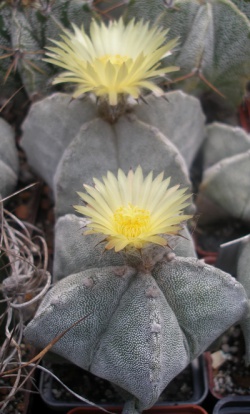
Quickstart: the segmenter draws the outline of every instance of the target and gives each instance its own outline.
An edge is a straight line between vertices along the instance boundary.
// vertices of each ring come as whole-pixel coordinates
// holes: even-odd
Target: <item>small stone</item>
[[[217,351],[211,354],[212,362],[212,368],[214,369],[218,369],[227,359],[223,351]]]

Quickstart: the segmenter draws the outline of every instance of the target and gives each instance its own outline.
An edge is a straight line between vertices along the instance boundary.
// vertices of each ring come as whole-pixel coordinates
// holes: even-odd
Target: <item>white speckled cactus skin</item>
[[[248,0],[231,0],[240,10],[243,13],[248,17],[248,20],[250,17],[250,5]]]
[[[221,124],[216,123],[211,125],[207,129],[207,136],[203,146],[204,172],[197,199],[197,205],[201,222],[212,222],[227,217],[231,217],[250,222],[250,189],[249,185],[250,165],[250,136],[240,128],[236,128]]]
[[[120,253],[116,254],[113,250],[109,251],[104,251],[104,244],[100,243],[103,239],[103,235],[82,235],[83,229],[86,225],[86,219],[72,214],[67,214],[57,220],[55,228],[55,245],[54,266],[53,273],[55,282],[71,274],[93,267],[102,267],[109,266],[112,261],[112,265],[120,266],[126,263],[124,255]],[[167,236],[167,238],[170,248],[165,248],[168,253],[174,252],[176,256],[189,257],[196,257],[195,250],[191,235],[185,227],[181,233],[182,237],[176,236]],[[158,248],[155,245],[152,249],[157,253]]]
[[[14,136],[14,132],[9,124],[0,117],[0,178],[0,193],[3,198],[11,194],[15,187],[17,183],[18,165],[18,160],[17,153],[15,145]]]
[[[233,107],[239,104],[244,94],[246,84],[250,77],[250,24],[249,20],[237,7],[231,0],[175,0],[169,9],[162,0],[135,0],[128,9],[128,16],[149,19],[156,21],[164,27],[170,28],[171,37],[180,36],[180,44],[176,51],[168,62],[180,66],[181,70],[171,76],[177,78],[195,72],[199,72],[226,97]],[[196,75],[177,85],[188,92],[198,93],[203,91],[207,91],[212,89]],[[239,1],[236,3],[245,3]]]
[[[7,71],[14,59],[17,58],[18,62],[18,72],[12,70],[5,85],[6,95],[8,97],[18,89],[21,85],[20,78],[27,93],[32,99],[34,95],[42,96],[47,95],[51,88],[51,79],[59,69],[42,61],[44,47],[48,44],[48,39],[58,39],[61,33],[63,28],[70,28],[72,22],[79,26],[84,25],[87,32],[92,17],[102,18],[107,20],[120,17],[125,7],[116,6],[116,1],[111,2],[103,0],[97,3],[86,0],[32,0],[25,2],[21,0],[2,0],[0,7],[0,43],[3,48],[0,48],[0,56],[10,52],[10,50],[16,51],[12,57],[6,57],[0,61],[0,70],[1,80],[5,77]],[[106,14],[106,10],[111,10],[107,13]]]
[[[41,304],[34,319],[30,322],[25,332],[26,338],[37,346],[44,347],[57,335],[86,315],[85,319],[67,333],[54,345],[53,350],[77,365],[103,378],[107,379],[130,393],[131,399],[123,412],[139,412],[152,406],[168,383],[193,359],[203,352],[222,332],[245,316],[248,311],[248,300],[242,285],[229,275],[196,259],[176,257],[162,250],[156,261],[148,262],[147,268],[140,264],[136,266],[113,266],[110,258],[110,266],[91,268],[69,276],[58,282],[49,292]]]
[[[58,216],[72,212],[71,205],[76,203],[76,191],[81,189],[83,182],[91,184],[93,177],[101,176],[110,170],[116,173],[119,167],[127,171],[141,165],[145,173],[153,169],[155,173],[165,171],[166,176],[172,176],[172,184],[179,183],[185,186],[189,186],[188,169],[194,158],[204,138],[204,117],[198,100],[179,91],[166,93],[167,102],[161,98],[157,100],[151,96],[147,97],[149,104],[142,103],[131,108],[130,112],[120,117],[115,123],[111,124],[102,119],[97,112],[97,107],[89,99],[71,102],[70,96],[63,94],[55,94],[33,105],[22,127],[23,135],[21,144],[26,152],[31,166],[53,187],[56,204],[56,209]]]
[[[244,243],[242,243],[241,248],[239,254],[237,268],[237,279],[244,287],[246,291],[248,297],[249,307],[250,308],[250,241],[250,236],[245,238]],[[245,355],[246,363],[250,365],[250,309],[249,311],[245,318],[242,320],[241,325],[243,331],[246,347],[245,346],[246,351]]]
[[[50,0],[31,1],[30,4],[24,4],[20,1],[3,1],[0,10],[0,35],[1,45],[9,47],[11,49],[19,51],[18,66],[19,73],[26,91],[30,97],[35,94],[42,96],[47,94],[50,80],[52,75],[56,73],[56,69],[42,61],[43,52],[41,52],[48,43],[48,38],[58,39],[63,27],[69,28],[72,22],[79,26],[83,23],[87,31],[92,17],[91,3],[81,0],[58,0],[54,1]],[[12,63],[12,58],[0,60],[0,73],[5,74],[8,67]],[[11,78],[7,81],[7,86],[14,81],[18,86],[19,75],[15,75],[13,70]],[[0,49],[0,54],[8,53],[4,49]]]
[[[2,45],[21,51],[18,67],[25,89],[30,96],[36,94],[43,95],[47,93],[51,78],[58,70],[49,65],[41,60],[42,54],[33,53],[44,48],[49,38],[57,38],[63,26],[69,28],[71,21],[79,26],[83,23],[87,31],[92,17],[98,14],[104,19],[117,18],[124,12],[125,20],[134,17],[148,19],[170,29],[171,37],[180,36],[180,46],[172,58],[173,62],[181,67],[181,71],[172,76],[178,77],[199,70],[203,76],[226,96],[233,107],[239,104],[243,96],[246,83],[249,79],[250,57],[250,40],[248,35],[250,30],[249,13],[249,6],[246,1],[236,0],[174,0],[172,7],[165,7],[163,0],[137,0],[128,2],[127,6],[116,7],[116,1],[102,1],[97,4],[83,0],[49,0],[31,1],[28,5],[14,0],[11,7],[11,1],[3,1],[0,10],[0,39]],[[212,89],[197,76],[190,78],[177,86],[195,93]],[[0,61],[0,73],[5,73],[13,58],[9,58]],[[8,83],[20,83],[18,77],[13,74]],[[0,49],[0,54],[6,53]]]

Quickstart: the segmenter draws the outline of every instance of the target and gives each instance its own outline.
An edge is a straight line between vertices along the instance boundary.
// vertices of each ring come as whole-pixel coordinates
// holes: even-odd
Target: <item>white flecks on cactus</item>
[[[150,18],[153,22],[157,21],[164,27],[170,28],[170,33],[173,37],[180,36],[179,49],[167,61],[180,66],[181,71],[171,76],[177,78],[194,73],[195,75],[178,84],[178,88],[195,93],[211,90],[211,84],[224,94],[233,107],[240,103],[245,90],[245,86],[250,77],[249,73],[250,59],[250,40],[249,36],[250,28],[250,23],[247,17],[229,0],[174,0],[173,7],[167,8],[162,0],[135,0],[128,9],[130,17]],[[202,77],[206,79],[208,82],[203,82]]]
[[[17,183],[18,164],[18,160],[14,137],[14,132],[11,127],[4,119],[0,118],[0,174],[1,178],[0,183],[0,193],[2,197],[8,196],[14,189]]]
[[[244,153],[250,149],[250,136],[242,128],[238,127],[233,127],[220,123],[214,123],[207,126],[206,131],[206,138],[202,146],[202,153],[203,169],[205,170],[225,158],[233,156],[237,154]]]
[[[113,266],[124,265],[126,262],[126,257],[122,254],[116,254],[113,250],[109,251],[104,251],[104,243],[101,243],[104,237],[103,235],[83,235],[84,228],[86,225],[87,220],[81,217],[76,216],[71,213],[57,219],[55,230],[55,244],[54,267],[53,275],[55,281],[59,280],[71,274],[80,272],[81,270],[85,270],[92,267],[104,267],[108,266],[112,263]],[[173,252],[176,256],[191,257],[196,257],[193,241],[189,232],[185,227],[180,233],[181,237],[175,236],[167,236],[170,248],[165,248],[165,252]]]
[[[249,305],[249,309],[250,307],[250,236],[247,236],[241,246],[238,258],[237,271],[237,279],[244,287],[248,297]],[[250,309],[248,315],[241,321],[241,325],[245,341],[245,355],[246,363],[250,365]]]
[[[203,178],[201,183],[196,201],[198,211],[200,215],[200,222],[207,223],[230,217],[250,222],[250,191],[249,184],[250,162],[250,140],[249,135],[240,128],[215,123],[207,126],[207,137],[202,148],[203,152],[204,166]]]
[[[250,5],[248,0],[231,0],[236,6],[237,4],[237,6],[241,12],[245,14],[248,18],[249,20],[250,18]]]
[[[102,177],[108,170],[116,174],[119,167],[127,173],[130,168],[135,168],[140,164],[145,174],[153,170],[154,174],[158,174],[163,171],[166,177],[171,176],[171,185],[179,184],[186,187],[190,186],[187,168],[184,160],[178,150],[158,129],[140,121],[134,115],[121,117],[115,124],[110,124],[100,119],[96,119],[83,126],[77,135],[65,151],[57,169],[54,180],[56,199],[56,211],[59,216],[72,212],[72,204],[77,204],[76,191],[82,188],[83,183],[91,185],[93,177]]]
[[[147,106],[145,103],[138,105],[134,108],[136,115],[141,120],[156,127],[176,145],[186,162],[189,169],[202,143],[205,136],[205,130],[204,126],[205,122],[205,117],[202,111],[200,103],[197,99],[180,91],[174,91],[165,94],[163,99],[159,99],[152,95],[146,98]]]
[[[63,154],[82,126],[82,140],[85,141],[84,124],[86,124],[86,134],[88,130],[87,122],[96,118],[98,108],[88,99],[72,101],[70,95],[57,93],[32,105],[29,113],[22,126],[23,133],[21,143],[27,154],[29,163],[40,176],[52,187],[53,179],[57,166]],[[204,116],[201,111],[199,101],[195,98],[190,97],[182,92],[168,92],[164,96],[169,102],[161,98],[147,97],[148,105],[143,103],[130,109],[140,119],[148,124],[156,127],[177,147],[189,167],[204,137]],[[101,138],[105,147],[105,133],[100,129]],[[143,136],[135,136],[134,140],[143,143]],[[103,174],[112,167],[103,167]],[[111,126],[103,123],[105,131]],[[125,141],[129,139],[124,132],[123,136]],[[115,155],[110,154],[110,164]],[[94,170],[94,175],[98,174],[98,170]],[[115,164],[115,169],[122,165]],[[141,155],[142,159],[144,152],[142,149]],[[91,153],[89,149],[88,154],[91,158]],[[192,145],[188,144],[191,139]]]
[[[22,126],[23,131],[21,144],[27,155],[29,163],[34,170],[52,187],[54,174],[57,166],[65,150],[80,128],[82,124],[96,117],[96,106],[89,100],[72,100],[70,95],[60,93],[56,93],[32,105],[28,115]]]
[[[211,266],[206,265],[195,259],[178,257],[170,261],[159,261],[151,271],[144,272],[128,266],[118,267],[93,268],[68,276],[57,283],[49,292],[41,304],[35,317],[26,328],[26,338],[37,346],[43,347],[58,335],[85,316],[87,317],[71,329],[52,347],[55,352],[69,359],[77,365],[101,377],[109,380],[136,397],[138,411],[149,408],[154,404],[165,387],[190,361],[201,353],[222,333],[229,327],[244,317],[248,311],[248,300],[242,285],[229,275]],[[148,295],[149,289],[156,291],[158,295]]]
[[[250,190],[249,186],[250,164],[250,149],[248,152],[229,157],[214,165],[205,171],[203,180],[200,186],[197,201],[197,208],[201,215],[201,220],[206,222],[215,220],[218,218],[216,208],[218,206],[220,210],[224,211],[224,217],[232,217],[249,222],[250,220]],[[214,215],[211,207],[211,203],[215,204]],[[206,200],[208,201],[206,208]]]
[[[18,63],[17,67],[26,91],[30,97],[36,94],[43,96],[48,93],[51,79],[56,70],[43,61],[44,54],[43,50],[49,38],[59,39],[59,34],[63,27],[69,27],[72,22],[76,24],[84,24],[87,31],[92,17],[91,7],[91,3],[88,3],[90,7],[86,7],[86,3],[78,0],[61,0],[52,2],[42,1],[36,2],[20,2],[16,8],[15,2],[7,2],[1,8],[1,23],[5,22],[2,31],[4,40],[10,39],[7,46],[15,51],[15,57]],[[13,78],[18,81],[18,74]],[[13,80],[10,78],[8,84]]]

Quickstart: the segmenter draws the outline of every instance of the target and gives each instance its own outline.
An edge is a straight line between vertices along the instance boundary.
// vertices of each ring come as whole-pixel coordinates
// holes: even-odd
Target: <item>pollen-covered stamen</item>
[[[116,65],[120,66],[128,60],[130,59],[129,56],[123,55],[125,56],[118,54],[113,55],[109,54],[107,54],[98,58],[101,62],[106,64],[109,61],[112,65]]]
[[[84,27],[79,28],[73,24],[73,33],[65,29],[60,40],[52,40],[54,46],[48,47],[45,60],[64,69],[64,71],[52,80],[54,84],[69,82],[76,83],[76,88],[72,97],[77,98],[83,94],[91,92],[100,98],[102,115],[112,122],[126,110],[127,98],[130,96],[137,100],[145,89],[153,92],[158,95],[163,95],[162,91],[154,80],[159,76],[179,69],[178,67],[161,65],[161,61],[178,43],[177,39],[166,41],[168,30],[152,27],[142,20],[136,22],[134,18],[126,25],[122,19],[111,21],[107,27],[104,23],[98,24],[94,19],[90,25],[89,36],[85,31]],[[104,102],[113,107],[118,105],[118,111],[114,113],[110,108],[106,110]]]
[[[113,173],[109,172],[102,182],[94,178],[96,188],[85,186],[86,193],[78,193],[83,200],[88,203],[86,206],[75,206],[75,209],[82,214],[90,218],[90,222],[87,226],[87,230],[84,234],[103,234],[107,243],[104,247],[108,250],[113,249],[118,252],[124,249],[141,249],[152,243],[157,245],[164,246],[168,244],[167,238],[161,236],[173,234],[178,235],[181,228],[181,224],[192,216],[182,214],[183,209],[189,204],[185,202],[189,196],[185,194],[185,189],[180,189],[176,186],[169,188],[170,178],[164,180],[164,174],[161,173],[153,179],[153,175],[152,171],[144,179],[142,170],[139,165],[134,172],[131,169],[127,175],[121,170],[118,171],[117,178]]]
[[[126,205],[128,206],[122,206],[117,209],[114,213],[114,223],[115,229],[118,234],[123,234],[127,239],[132,239],[149,230],[150,220],[150,213],[148,210],[140,208],[131,204]]]

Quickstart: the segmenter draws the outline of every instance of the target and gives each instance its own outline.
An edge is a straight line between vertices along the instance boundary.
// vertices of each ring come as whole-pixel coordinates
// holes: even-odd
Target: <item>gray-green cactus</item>
[[[26,152],[30,163],[37,172],[53,187],[58,215],[63,215],[71,212],[71,205],[76,201],[75,192],[82,187],[83,182],[91,183],[93,176],[101,176],[108,170],[116,172],[119,167],[127,170],[140,164],[147,173],[152,169],[156,172],[165,171],[167,175],[172,175],[172,183],[189,185],[188,174],[184,159],[189,167],[193,160],[204,137],[204,117],[197,99],[178,91],[165,94],[168,101],[159,98],[159,102],[153,97],[148,97],[148,105],[142,103],[131,108],[130,113],[123,115],[114,125],[100,118],[97,112],[97,107],[89,99],[71,102],[70,96],[63,94],[56,94],[32,105],[30,112],[23,125],[22,145]]]
[[[58,39],[63,27],[69,28],[72,22],[80,26],[82,23],[87,31],[92,17],[98,15],[108,19],[113,17],[118,18],[123,12],[126,19],[134,17],[149,19],[154,23],[170,28],[171,37],[180,36],[180,45],[177,51],[172,56],[173,63],[181,66],[181,71],[176,74],[175,79],[196,72],[195,76],[189,77],[177,86],[196,93],[206,90],[211,90],[211,84],[227,97],[233,107],[240,102],[243,96],[246,83],[249,79],[250,57],[250,42],[249,38],[250,24],[248,19],[244,12],[248,15],[248,6],[245,1],[235,0],[175,0],[169,8],[162,0],[137,0],[128,2],[127,6],[118,7],[114,1],[108,3],[104,0],[96,4],[85,0],[70,0],[19,2],[5,1],[1,4],[0,17],[1,26],[0,35],[3,48],[7,47],[13,50],[13,58],[2,59],[0,69],[4,74],[15,58],[18,62],[18,68],[25,87],[29,95],[36,93],[44,95],[52,76],[56,73],[56,69],[42,61],[43,50],[49,38]],[[0,49],[0,54],[5,54],[4,49]],[[16,79],[18,85],[18,77],[9,80]]]
[[[0,57],[10,53],[11,56],[0,60],[0,72],[3,80],[11,65],[13,65],[12,70],[6,82],[6,88],[9,92],[9,95],[20,87],[20,76],[27,93],[31,97],[35,94],[42,96],[46,95],[51,88],[50,82],[52,77],[58,70],[42,60],[44,53],[44,48],[48,43],[48,39],[58,39],[64,28],[70,28],[73,22],[78,26],[84,25],[87,32],[92,17],[107,19],[114,17],[118,18],[121,15],[123,8],[113,2],[103,0],[95,5],[95,1],[81,0],[34,0],[26,1],[2,0],[0,8]],[[16,62],[19,73],[15,73],[15,68],[14,61]]]
[[[55,228],[55,249],[53,275],[56,282],[67,276],[92,267],[94,262],[96,267],[102,268],[110,265],[111,261],[114,266],[121,266],[125,264],[125,257],[121,254],[114,253],[113,251],[105,251],[102,241],[103,235],[82,235],[83,228],[86,226],[86,219],[72,214],[67,214],[57,220]],[[196,257],[195,251],[191,236],[185,227],[181,233],[182,237],[168,236],[168,240],[170,248],[167,249],[168,253],[173,252],[176,256],[189,257]]]
[[[237,6],[241,12],[245,14],[248,18],[249,20],[250,16],[250,5],[248,0],[232,0],[232,1],[236,6],[237,4]]]
[[[188,78],[184,82],[178,83],[178,87],[188,92],[197,93],[211,89],[211,85],[218,89],[228,100],[232,106],[239,104],[244,94],[246,84],[249,79],[250,67],[250,24],[248,19],[231,0],[175,0],[169,8],[162,0],[134,0],[128,8],[128,16],[149,19],[169,28],[171,36],[180,36],[179,48],[172,56],[172,60],[168,58],[168,62],[180,66],[181,70],[171,77],[179,78],[184,76]],[[195,76],[187,76],[192,74]]]
[[[82,23],[87,29],[93,15],[91,9],[91,2],[83,0],[63,0],[49,1],[45,0],[25,2],[6,1],[2,1],[0,12],[0,39],[5,42],[1,45],[0,55],[8,52],[5,47],[12,50],[13,54],[12,58],[4,59],[1,60],[2,64],[0,70],[5,74],[9,66],[16,58],[18,70],[27,93],[31,96],[35,93],[41,95],[46,94],[51,76],[55,73],[55,69],[41,60],[44,55],[44,48],[47,43],[49,38],[58,39],[63,27],[70,27],[72,23],[76,23],[79,27]],[[13,80],[14,72],[13,67],[12,76],[9,80],[8,84]],[[18,76],[14,77],[18,82]]]
[[[237,279],[244,287],[246,291],[248,298],[250,304],[250,236],[244,238],[244,240],[241,246],[238,259],[237,270]],[[245,340],[246,346],[246,351],[245,356],[247,364],[250,364],[250,310],[243,321],[242,319],[241,325],[243,332]]]
[[[0,193],[2,197],[5,197],[11,193],[14,189],[17,183],[18,165],[18,160],[17,153],[15,145],[14,136],[14,132],[9,124],[0,117],[0,174],[1,178],[0,183]]]
[[[136,265],[113,265],[113,256],[107,256],[105,267],[91,268],[69,276],[56,283],[41,304],[35,317],[26,328],[26,336],[28,340],[40,347],[44,347],[57,335],[85,316],[86,318],[70,330],[53,346],[53,350],[79,366],[103,378],[107,379],[131,394],[123,412],[139,412],[152,406],[168,383],[193,359],[205,350],[211,342],[230,326],[245,317],[248,311],[247,297],[242,285],[229,275],[194,258],[175,257],[164,249],[160,249],[161,254],[147,252],[147,270],[141,262]]]
[[[215,221],[229,216],[250,222],[250,201],[249,187],[250,161],[250,136],[240,128],[235,128],[220,124],[212,124],[207,129],[207,138],[204,143],[203,151],[204,165],[204,172],[197,199],[197,204],[200,214],[200,220],[204,222]]]

